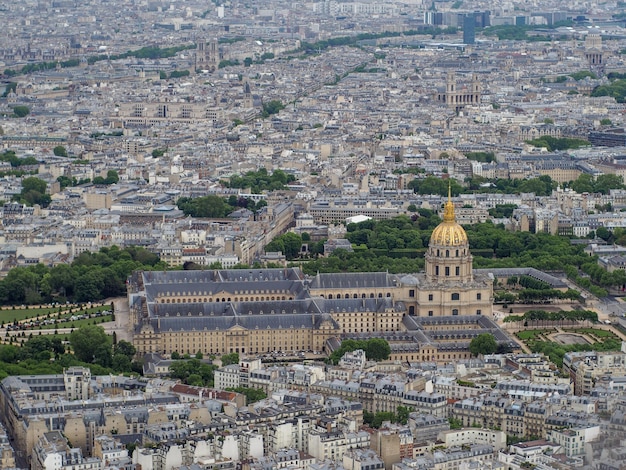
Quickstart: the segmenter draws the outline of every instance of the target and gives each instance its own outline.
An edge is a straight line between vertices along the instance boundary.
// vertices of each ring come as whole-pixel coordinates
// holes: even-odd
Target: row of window
[[[459,310],[457,309],[452,309],[451,313],[454,317],[455,316],[459,315]],[[476,311],[476,315],[480,315],[482,314],[481,309],[477,309]],[[434,316],[434,312],[431,310],[428,311],[428,316]]]
[[[445,256],[446,258],[450,257],[450,250],[445,250]],[[437,249],[437,256],[440,257],[442,253],[443,255],[443,250],[439,251],[441,250]],[[457,248],[456,251],[455,256],[458,257],[459,255],[459,251]],[[464,248],[462,251],[462,252],[463,257],[466,253],[466,251]]]
[[[446,276],[450,276],[450,267],[446,266],[444,270],[444,275]],[[439,276],[440,275],[440,271],[439,266],[435,266],[435,275]],[[455,275],[458,276],[460,275],[460,268],[461,267],[457,266],[455,268]]]
[[[237,302],[258,301],[266,301],[293,300],[292,296],[287,297],[285,296],[259,296],[255,297],[234,297],[234,300],[229,297],[215,298],[199,298],[189,299],[183,298],[169,299],[162,299],[158,302],[163,303],[198,303],[202,302],[206,303],[215,301],[216,302],[229,302],[233,301]]]
[[[455,301],[460,300],[460,294],[458,293],[452,293],[451,296],[451,300]],[[476,296],[476,300],[481,300],[482,298],[482,293],[477,293]],[[428,300],[431,301],[435,300],[434,299],[434,294],[429,294],[428,296]]]
[[[344,298],[347,299],[351,298],[351,294],[344,294],[343,298],[341,294],[336,294],[335,298],[338,299]],[[353,294],[352,293],[352,298],[357,299],[359,298],[357,293]],[[387,291],[386,295],[387,299],[391,297],[391,293]],[[375,294],[374,293],[370,293],[369,298],[375,298]],[[367,296],[364,292],[362,295],[361,293],[361,298],[367,298]],[[328,299],[333,299],[333,294],[328,294]],[[383,298],[383,294],[382,293],[378,293],[378,298]],[[324,296],[322,293],[321,297],[324,298]]]

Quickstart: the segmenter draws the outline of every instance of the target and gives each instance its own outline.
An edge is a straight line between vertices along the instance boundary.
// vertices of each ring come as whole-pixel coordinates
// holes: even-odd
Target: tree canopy
[[[31,113],[30,112],[30,108],[27,106],[22,105],[18,105],[13,107],[13,112],[16,117],[21,118],[26,116]]]
[[[53,152],[54,155],[57,156],[67,157],[68,155],[67,151],[65,147],[61,145],[59,145],[54,147]]]
[[[291,182],[295,181],[294,175],[285,172],[281,170],[275,170],[270,175],[265,168],[261,168],[257,171],[250,171],[241,176],[237,175],[231,176],[229,180],[222,182],[226,187],[244,189],[249,187],[252,193],[258,194],[264,191],[270,191],[286,189],[286,185]]]
[[[372,339],[362,340],[347,339],[342,341],[340,348],[336,350],[329,356],[329,361],[336,365],[346,352],[351,352],[360,349],[364,351],[368,360],[381,361],[389,358],[391,351],[390,347],[387,341],[381,338],[370,338]]]
[[[475,356],[482,355],[493,354],[498,350],[498,346],[494,336],[489,333],[483,333],[472,339],[469,347],[471,354]]]
[[[422,179],[418,178],[414,179],[407,184],[407,188],[412,189],[418,194],[427,195],[435,194],[446,197],[448,194],[449,183],[452,196],[457,196],[463,192],[463,187],[453,179],[446,180],[433,176],[428,176]]]
[[[626,189],[622,176],[614,174],[606,174],[600,175],[595,178],[592,175],[584,173],[571,183],[570,188],[579,193],[595,193],[608,194],[611,189]]]
[[[221,357],[222,365],[223,366],[225,366],[233,364],[238,364],[239,362],[239,354],[235,352],[236,353],[232,353],[226,354]]]
[[[80,361],[88,363],[95,363],[105,367],[110,367],[112,364],[112,353],[111,349],[112,343],[112,339],[105,332],[101,326],[93,325],[86,325],[74,331],[70,334],[69,340],[75,355]]]
[[[33,176],[31,177],[27,177],[22,180],[22,189],[19,195],[15,195],[13,199],[30,206],[37,204],[45,208],[50,204],[51,198],[49,194],[46,194],[47,183],[38,177]]]
[[[94,177],[93,182],[94,184],[98,184],[107,185],[116,184],[119,180],[119,176],[117,171],[113,170],[108,170],[106,178],[102,177],[103,176]]]
[[[10,270],[4,279],[0,280],[0,301],[4,304],[35,304],[45,301],[61,301],[70,300],[78,302],[94,301],[109,297],[124,295],[126,287],[125,282],[127,278],[135,269],[162,269],[166,266],[160,262],[158,256],[140,247],[127,247],[123,249],[114,246],[109,248],[103,248],[97,253],[82,252],[70,265],[61,264],[53,267],[48,267],[41,264],[24,267],[16,267]]]
[[[536,139],[527,141],[527,143],[536,147],[545,147],[548,151],[552,151],[572,149],[576,149],[592,145],[589,141],[584,139],[561,137],[561,138],[545,135]]]
[[[288,232],[273,239],[269,244],[265,246],[265,252],[277,252],[279,251],[283,253],[287,259],[291,260],[299,256],[303,241],[302,236],[292,232]]]

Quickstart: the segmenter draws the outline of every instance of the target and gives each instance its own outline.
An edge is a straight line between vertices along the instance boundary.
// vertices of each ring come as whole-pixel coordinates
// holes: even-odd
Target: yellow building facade
[[[456,221],[453,203],[449,197],[444,209],[443,221],[432,233],[423,273],[399,275],[384,272],[366,273],[321,273],[308,278],[297,268],[155,272],[136,272],[128,282],[129,302],[134,329],[134,343],[139,353],[223,354],[235,352],[254,355],[275,352],[317,351],[328,352],[344,338],[384,337],[392,345],[392,359],[443,362],[469,357],[468,347],[472,337],[486,331],[495,332],[498,342],[516,345],[492,322],[493,280],[486,274],[474,273],[467,234]]]

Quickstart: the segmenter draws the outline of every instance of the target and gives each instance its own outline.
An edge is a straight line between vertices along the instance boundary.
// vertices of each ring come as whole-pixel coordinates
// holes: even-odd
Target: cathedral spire
[[[451,196],[451,183],[449,179],[448,184],[449,182],[448,193],[448,200],[444,207],[444,211],[443,220],[445,222],[455,222],[454,204],[452,203]]]

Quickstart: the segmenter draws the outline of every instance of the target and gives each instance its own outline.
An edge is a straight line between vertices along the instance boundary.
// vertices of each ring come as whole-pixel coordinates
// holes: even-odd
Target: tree
[[[26,204],[31,206],[35,204],[39,204],[43,207],[47,207],[51,200],[50,195],[46,194],[47,183],[44,181],[36,177],[29,177],[22,180],[22,190],[17,199]]]
[[[129,357],[123,354],[115,354],[112,359],[111,367],[117,372],[129,372],[132,370],[132,366],[131,361]]]
[[[267,117],[271,115],[276,114],[280,112],[285,107],[280,100],[271,100],[271,101],[267,103],[263,103],[263,108],[262,115],[263,117]]]
[[[395,417],[397,422],[405,426],[408,422],[409,416],[412,410],[411,408],[404,406],[398,406],[397,408],[396,415]]]
[[[126,356],[130,359],[132,359],[136,353],[136,349],[133,344],[125,340],[121,340],[114,345],[113,352],[115,355],[120,354]]]
[[[267,394],[263,390],[259,388],[239,387],[234,388],[227,388],[227,390],[236,392],[244,394],[246,397],[246,404],[251,404],[267,398]]]
[[[16,117],[21,118],[26,116],[30,113],[30,109],[26,106],[20,105],[13,107],[13,112]]]
[[[103,327],[94,325],[87,325],[74,330],[70,335],[70,343],[76,357],[83,362],[90,363],[95,363],[105,367],[110,366],[112,361],[111,348],[112,339],[105,333]]]
[[[68,155],[67,151],[65,147],[61,145],[57,145],[59,146],[54,147],[53,152],[55,156],[58,156],[67,157]]]
[[[481,355],[492,354],[496,352],[498,348],[498,346],[494,336],[489,333],[483,333],[473,339],[470,343],[470,351],[472,355],[476,356]]]
[[[222,366],[225,366],[233,364],[238,364],[239,362],[239,354],[235,352],[235,353],[226,354],[221,357],[222,362]]]
[[[34,177],[29,177],[22,180],[22,193],[30,191],[36,191],[41,193],[45,193],[47,185],[45,181],[37,177],[33,176]]]
[[[367,341],[367,345],[365,350],[367,359],[377,361],[385,360],[389,358],[391,351],[391,349],[387,341],[381,338],[372,338]]]

